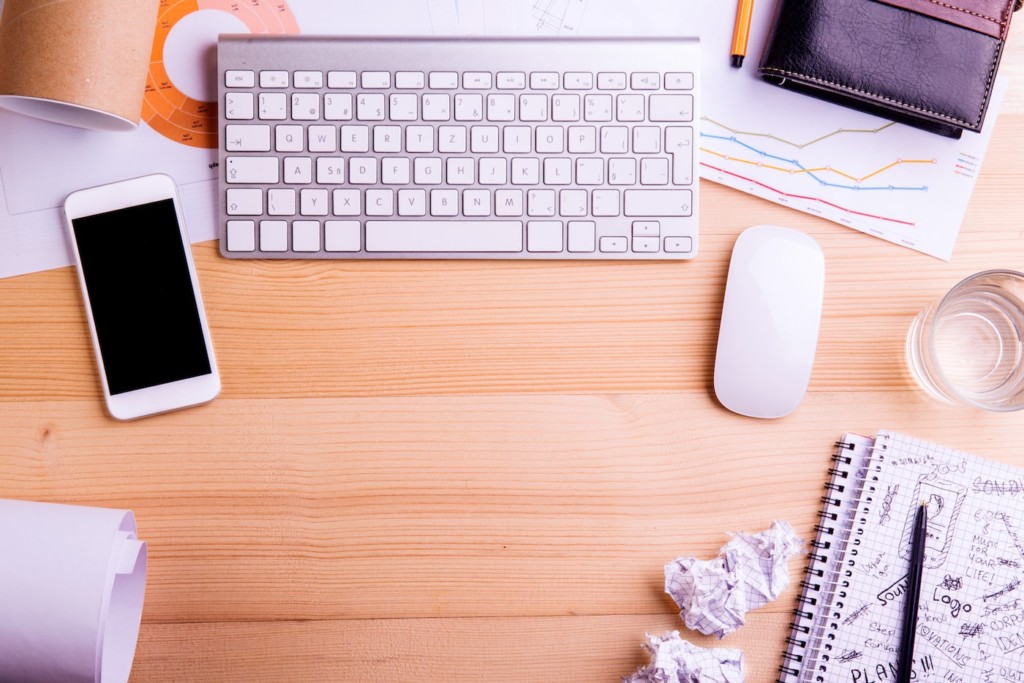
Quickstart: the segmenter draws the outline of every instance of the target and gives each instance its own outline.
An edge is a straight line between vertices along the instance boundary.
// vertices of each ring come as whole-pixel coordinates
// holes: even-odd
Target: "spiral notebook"
[[[781,670],[780,683],[810,682],[883,683],[895,680],[914,514],[921,501],[928,501],[928,535],[913,667],[915,681],[1017,683],[1024,678],[1024,471],[891,432],[882,432],[873,439],[848,433],[837,446],[808,566]]]

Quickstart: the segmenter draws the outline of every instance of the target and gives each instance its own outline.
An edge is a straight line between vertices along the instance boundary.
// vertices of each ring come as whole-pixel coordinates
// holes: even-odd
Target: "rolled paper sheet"
[[[79,127],[106,130],[134,130],[139,124],[159,4],[159,0],[0,0],[4,3],[0,22],[0,107],[38,118]]]
[[[147,566],[146,543],[137,539],[134,515],[131,511],[0,499],[0,680],[26,683],[124,683],[128,681],[140,627]]]

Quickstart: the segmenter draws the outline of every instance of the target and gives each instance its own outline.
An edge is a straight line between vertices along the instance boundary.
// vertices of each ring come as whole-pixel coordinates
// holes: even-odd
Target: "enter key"
[[[689,185],[693,183],[693,160],[694,156],[693,143],[693,127],[671,126],[666,128],[666,137],[665,150],[672,154],[672,182],[676,185]]]

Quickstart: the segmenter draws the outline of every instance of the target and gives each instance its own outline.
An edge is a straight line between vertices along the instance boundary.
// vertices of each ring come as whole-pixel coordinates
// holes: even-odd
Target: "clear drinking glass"
[[[1024,408],[1024,274],[1008,270],[991,270],[975,274],[958,283],[940,300],[924,309],[911,325],[907,341],[908,365],[917,382],[932,395],[948,402],[964,404],[994,411],[1012,411]]]

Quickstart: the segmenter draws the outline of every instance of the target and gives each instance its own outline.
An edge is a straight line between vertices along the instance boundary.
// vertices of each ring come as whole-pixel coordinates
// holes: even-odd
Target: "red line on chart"
[[[916,227],[914,223],[899,219],[862,212],[851,209],[838,205],[817,197],[788,193],[748,177],[743,176],[711,165],[704,162],[700,162],[701,165],[713,170],[759,186],[782,196],[797,199],[815,201],[850,214],[891,222],[912,227]]]

